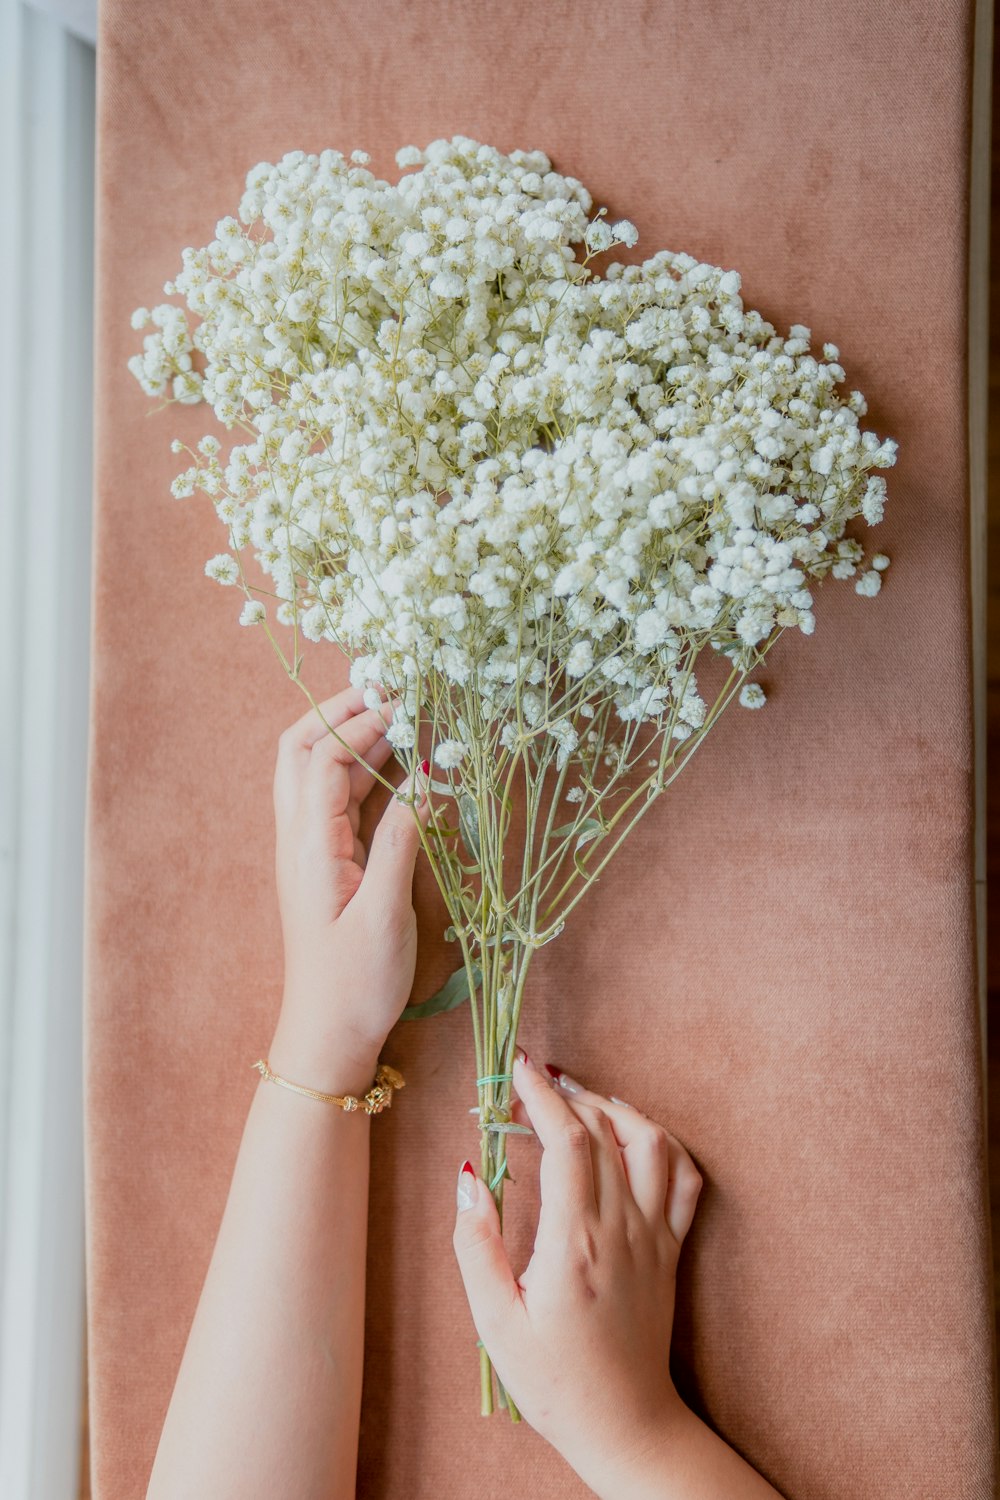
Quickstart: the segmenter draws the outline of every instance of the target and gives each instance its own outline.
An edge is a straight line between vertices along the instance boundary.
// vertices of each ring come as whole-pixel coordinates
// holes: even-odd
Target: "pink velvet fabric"
[[[141,340],[128,321],[237,203],[247,168],[291,149],[367,148],[375,171],[394,177],[396,147],[461,132],[506,148],[541,148],[641,231],[636,260],[666,245],[743,272],[743,296],[785,331],[795,321],[839,345],[849,378],[872,402],[867,424],[901,442],[878,542],[894,560],[875,602],[834,581],[819,590],[815,636],[787,632],[763,675],[770,701],[759,714],[732,708],[554,945],[538,955],[521,1034],[529,1049],[664,1120],[689,1146],[707,1181],[681,1265],[674,1366],[682,1393],[791,1500],[983,1500],[994,1493],[994,1380],[973,924],[965,340],[971,0],[847,0],[838,7],[538,0],[259,4],[241,0],[103,0],[100,19],[96,537],[86,1036],[87,1253],[94,1500],[136,1500],[144,1488],[226,1195],[240,1135],[280,999],[281,951],[273,886],[270,782],[277,733],[307,707],[257,633],[236,626],[236,599],[201,573],[225,537],[207,501],[170,499],[173,435],[191,442],[213,425],[205,407],[154,414],[124,364]],[[471,1026],[463,1011],[397,1028],[383,1053],[408,1079],[395,1108],[374,1125],[366,1364],[358,1487],[360,1497],[583,1496],[582,1483],[528,1426],[479,1419],[475,1336],[451,1248],[455,1170],[474,1147]],[[427,870],[416,883],[423,936],[415,996],[423,999],[451,967]],[[527,1255],[536,1205],[532,1144],[519,1141],[507,1213],[514,1258]],[[334,651],[310,656],[312,685],[332,692],[345,672]]]

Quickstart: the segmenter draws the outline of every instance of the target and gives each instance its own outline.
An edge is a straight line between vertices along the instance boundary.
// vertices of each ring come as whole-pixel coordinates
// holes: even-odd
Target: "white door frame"
[[[88,733],[92,475],[94,120],[95,51],[57,20],[13,0],[0,0],[0,157],[6,189],[0,237],[0,284],[7,286],[4,349],[0,367],[0,1494],[7,1500],[75,1500],[79,1481],[84,1315],[82,1040],[83,857]]]

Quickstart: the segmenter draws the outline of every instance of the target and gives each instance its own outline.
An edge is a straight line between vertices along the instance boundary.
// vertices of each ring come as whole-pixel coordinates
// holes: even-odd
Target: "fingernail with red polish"
[[[561,1070],[550,1063],[545,1063],[545,1067],[554,1082],[558,1082]]]
[[[524,1066],[529,1067],[533,1066],[529,1057],[522,1047],[519,1044],[515,1049],[515,1053],[517,1058]]]
[[[459,1172],[457,1186],[457,1207],[459,1211],[464,1211],[474,1206],[477,1199],[478,1185],[474,1169],[470,1161],[465,1160]]]
[[[420,764],[420,769],[424,776],[428,775],[430,771],[430,761],[427,759],[423,759]]]

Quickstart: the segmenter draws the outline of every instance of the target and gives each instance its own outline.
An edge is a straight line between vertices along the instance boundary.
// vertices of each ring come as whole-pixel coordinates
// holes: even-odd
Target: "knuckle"
[[[324,762],[341,758],[350,759],[349,752],[344,750],[339,740],[327,730],[313,745],[311,755],[314,760]]]
[[[624,1241],[630,1256],[637,1257],[642,1255],[650,1241],[656,1235],[651,1233],[650,1226],[642,1213],[627,1205],[624,1217]]]
[[[359,903],[359,916],[361,920],[361,937],[365,945],[373,949],[394,948],[408,932],[411,918],[411,910],[402,911],[394,904],[382,899],[372,901],[370,885],[364,888],[364,897]]]
[[[391,850],[402,851],[407,849],[411,843],[412,833],[408,824],[394,818],[382,825],[378,836],[385,847]]]
[[[670,1137],[665,1128],[657,1122],[650,1120],[646,1133],[649,1146],[659,1157],[666,1158],[669,1153]]]
[[[590,1284],[594,1270],[599,1258],[599,1249],[596,1235],[592,1229],[582,1226],[572,1238],[568,1247],[568,1268],[571,1276],[579,1282]]]
[[[579,1103],[575,1106],[583,1112],[587,1123],[586,1128],[591,1136],[595,1138],[604,1145],[616,1144],[616,1139],[611,1122],[604,1110],[600,1106]]]
[[[588,1264],[592,1264],[598,1259],[598,1240],[595,1231],[586,1224],[581,1230],[578,1243],[578,1250],[586,1259]]]
[[[686,1185],[691,1192],[696,1195],[701,1191],[704,1180],[702,1175],[692,1163],[689,1163],[684,1174]]]
[[[468,1253],[474,1253],[487,1247],[492,1238],[492,1230],[489,1224],[474,1216],[474,1222],[469,1223],[467,1214],[457,1218],[453,1236],[453,1243],[457,1251]]]
[[[590,1134],[586,1126],[576,1118],[563,1125],[561,1136],[565,1150],[575,1156],[590,1152]]]

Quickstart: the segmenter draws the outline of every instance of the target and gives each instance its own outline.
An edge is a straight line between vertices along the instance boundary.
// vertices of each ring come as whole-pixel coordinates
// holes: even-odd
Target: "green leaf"
[[[587,819],[581,826],[581,833],[576,842],[577,851],[592,840],[603,834],[604,830],[603,824],[593,819]]]
[[[401,1014],[401,1019],[418,1019],[452,1010],[469,999],[468,973],[463,965],[452,974],[438,992],[422,1003],[406,1007]],[[481,972],[477,967],[474,972],[476,987],[481,981]]]
[[[481,862],[481,853],[478,808],[474,798],[468,792],[461,792],[458,797],[459,814],[462,837],[468,851],[477,862]]]
[[[593,818],[588,818],[581,823],[571,822],[553,830],[553,837],[569,835],[579,828],[580,834],[574,846],[578,849],[605,831],[601,822]]]
[[[509,1030],[513,1005],[513,989],[508,977],[502,984],[498,998],[496,1021],[496,1043],[498,1051],[502,1052]]]

